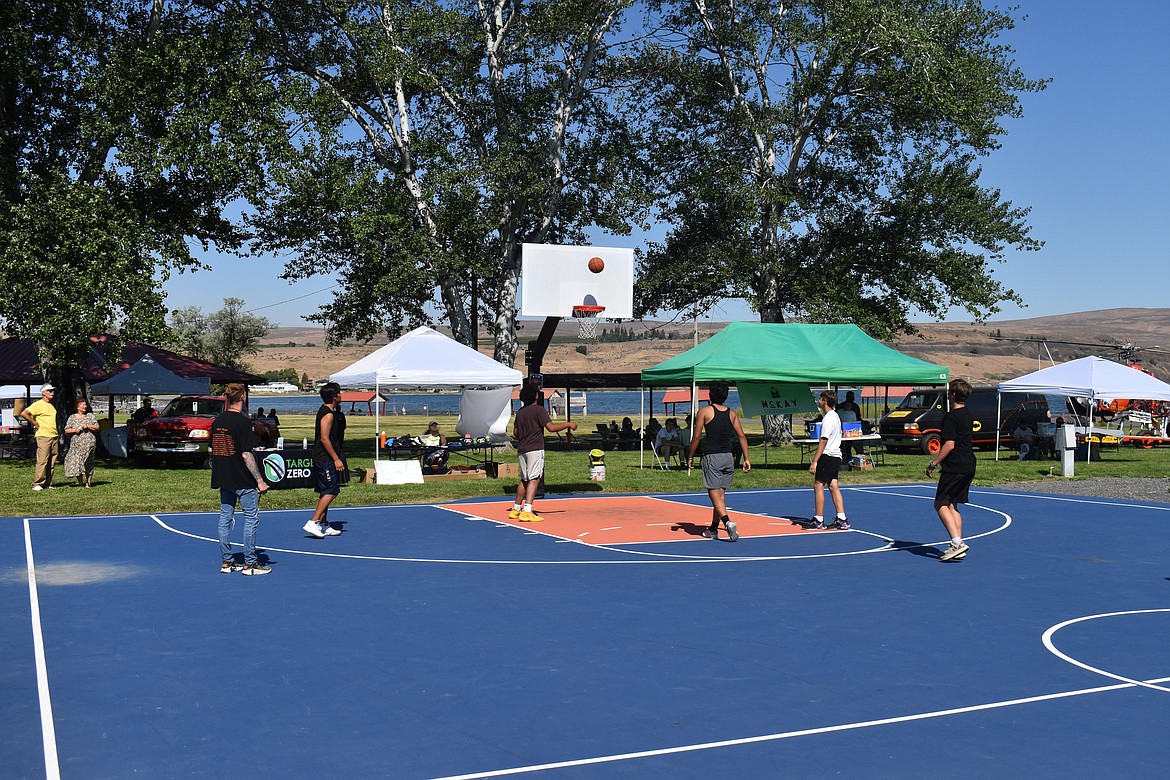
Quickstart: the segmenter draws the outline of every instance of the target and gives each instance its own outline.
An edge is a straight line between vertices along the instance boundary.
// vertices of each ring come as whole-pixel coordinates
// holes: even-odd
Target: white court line
[[[1094,667],[1075,659],[1056,648],[1052,640],[1053,635],[1060,630],[1068,626],[1087,621],[1111,617],[1157,613],[1168,613],[1170,609],[1163,608],[1122,611],[1090,615],[1068,620],[1051,627],[1043,634],[1042,641],[1046,648],[1055,655],[1063,660],[1085,670],[1110,678],[1164,692],[1170,692],[1168,688],[1153,684],[1147,681],[1140,681]]]
[[[588,560],[574,561],[483,559],[441,559],[332,553],[265,546],[266,550],[311,556],[358,560],[372,560],[392,562],[472,564],[489,565],[568,565],[572,566],[593,565],[631,565],[705,563],[709,564],[798,560],[852,556],[936,546],[945,546],[950,540],[918,544],[908,547],[893,547],[893,539],[873,533],[865,532],[885,541],[885,545],[859,550],[808,554],[740,556],[718,556],[663,553],[604,544],[586,542],[579,537],[570,541],[595,549],[635,556],[635,560]],[[982,509],[1003,517],[1006,521],[998,527],[983,533],[965,537],[971,539],[980,538],[1001,532],[1011,525],[1011,517],[1004,512],[975,504],[968,504],[973,508]],[[152,514],[151,519],[168,531],[195,539],[218,543],[218,539],[193,534],[176,529],[163,522],[158,515]],[[471,514],[465,511],[459,511],[457,506],[428,505],[432,508],[458,515],[463,520]],[[537,535],[556,540],[560,537],[535,529],[525,529],[525,535]],[[768,537],[815,537],[819,534],[777,534]],[[924,499],[921,495],[885,493],[897,497]],[[767,489],[753,492],[763,493],[783,492],[788,489]],[[646,496],[654,500],[672,504],[669,498]],[[495,527],[514,528],[511,524],[499,524]],[[744,514],[773,518],[751,512],[740,512]],[[608,498],[604,496],[583,497],[593,499]],[[855,490],[869,491],[868,487]],[[185,516],[193,513],[178,513]]]
[[[1080,503],[1136,509],[1149,509],[1159,511],[1170,511],[1170,506],[1127,503],[1088,497],[1072,497],[1049,494],[1016,493],[988,490],[976,490],[972,491],[982,494],[1015,498],[1026,498],[1071,503]]]
[[[368,555],[362,555],[283,548],[266,545],[257,545],[268,551],[316,557],[344,559],[412,563],[473,564],[492,565],[549,565],[553,566],[576,565],[634,565],[736,562],[738,560],[771,560],[771,558],[747,558],[741,559],[713,558],[678,560],[672,559],[650,560],[585,560],[581,561],[549,560],[464,559],[447,559]],[[218,544],[218,539],[187,532],[169,526],[156,515],[148,515],[154,522],[167,531],[196,540]],[[525,535],[542,535],[540,531],[526,530]],[[239,547],[241,543],[233,542],[233,546]],[[596,547],[596,545],[583,545],[589,547]]]
[[[1131,688],[1144,683],[1134,682],[1061,692],[908,715],[742,738],[571,760],[442,777],[434,780],[471,780],[622,761],[753,744],[917,721],[1034,703]],[[1148,680],[1145,685],[1170,681],[1170,677]]]
[[[51,700],[49,690],[46,661],[41,621],[29,518],[24,518],[24,526],[27,569],[30,601],[31,623],[33,638],[44,754],[47,780],[59,780],[60,773]]]

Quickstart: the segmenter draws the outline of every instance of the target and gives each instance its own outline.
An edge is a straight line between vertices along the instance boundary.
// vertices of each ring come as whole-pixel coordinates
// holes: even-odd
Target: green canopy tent
[[[733,384],[739,381],[768,381],[840,386],[871,385],[939,385],[948,383],[948,368],[900,353],[874,339],[853,324],[732,323],[699,345],[641,372],[644,386],[670,386],[693,385],[722,379]]]
[[[722,379],[736,385],[761,382],[842,387],[869,385],[939,385],[948,383],[949,371],[946,367],[908,356],[877,341],[852,324],[806,324],[733,322],[700,345],[640,372],[643,386],[691,386],[693,399],[700,384]]]

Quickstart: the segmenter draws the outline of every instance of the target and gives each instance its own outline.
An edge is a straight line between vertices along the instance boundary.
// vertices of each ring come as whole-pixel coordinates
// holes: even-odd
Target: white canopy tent
[[[509,388],[521,385],[523,377],[520,371],[508,367],[426,326],[416,329],[332,375],[330,379],[348,389],[371,389],[380,395],[382,389],[452,389],[464,391],[476,389]],[[459,431],[475,436],[497,436],[504,432],[496,430],[503,411],[510,408],[510,392],[501,394],[487,393],[466,393],[461,405]],[[492,405],[492,409],[467,407],[478,402]],[[475,425],[476,432],[468,428],[472,420],[484,421]],[[379,413],[376,423],[376,435],[381,433]],[[483,424],[489,427],[479,431]]]
[[[997,388],[1000,395],[1009,392],[1037,393],[1089,399],[1090,419],[1085,430],[1086,434],[1093,434],[1091,415],[1097,401],[1108,402],[1119,399],[1132,399],[1170,401],[1170,385],[1134,368],[1095,356],[1090,356],[1040,370],[1015,379],[1000,383]],[[1086,460],[1090,454],[1086,446]]]

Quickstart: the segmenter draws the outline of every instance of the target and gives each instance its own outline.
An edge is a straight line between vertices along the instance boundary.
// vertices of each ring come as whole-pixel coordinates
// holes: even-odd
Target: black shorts
[[[815,481],[822,484],[827,485],[838,478],[842,460],[835,456],[823,454],[818,460],[814,476]]]
[[[942,472],[936,489],[935,506],[943,506],[956,504],[967,503],[968,499],[969,488],[975,475],[974,471],[968,473],[958,472]]]

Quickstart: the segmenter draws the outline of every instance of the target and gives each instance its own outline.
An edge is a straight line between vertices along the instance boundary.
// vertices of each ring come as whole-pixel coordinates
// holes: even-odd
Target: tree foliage
[[[166,343],[177,351],[195,358],[242,371],[251,371],[244,358],[259,351],[259,341],[275,326],[268,320],[243,311],[244,300],[231,297],[223,299],[223,308],[207,316],[198,307],[188,307],[173,311]],[[297,383],[296,370],[288,369],[291,373],[289,382]]]
[[[997,148],[1002,118],[1020,116],[1019,93],[1041,89],[1044,83],[1028,79],[1012,64],[1011,51],[996,38],[1015,23],[1009,14],[963,0],[748,0],[668,0],[656,3],[664,25],[643,66],[653,90],[646,92],[672,140],[658,156],[672,195],[662,214],[672,228],[663,243],[649,247],[641,258],[638,309],[641,314],[744,296],[766,321],[854,322],[880,338],[911,331],[911,311],[942,318],[951,306],[962,306],[978,319],[998,311],[997,304],[1020,299],[993,279],[992,266],[1008,248],[1037,249],[1025,220],[1028,214],[979,182],[978,157]]]
[[[173,272],[197,267],[189,241],[231,250],[240,246],[245,235],[222,216],[223,205],[246,194],[243,183],[257,177],[261,145],[245,134],[264,102],[262,88],[239,49],[240,38],[217,16],[191,5],[113,0],[78,3],[12,0],[0,12],[0,34],[6,63],[0,74],[0,263],[11,270],[0,298],[0,326],[11,335],[35,340],[43,374],[69,390],[63,401],[80,390],[80,371],[94,333],[111,332],[119,339],[152,340],[164,332],[163,285]]]
[[[501,0],[472,4],[443,1],[373,5],[355,0],[292,1],[276,4],[239,0],[232,7],[254,23],[255,45],[264,49],[295,125],[286,154],[271,161],[271,188],[258,203],[252,224],[260,231],[265,249],[295,253],[286,274],[290,279],[339,270],[342,292],[314,318],[328,323],[334,344],[346,336],[398,335],[403,328],[431,320],[434,310],[459,341],[471,344],[474,323],[483,320],[495,339],[495,358],[510,365],[516,352],[516,304],[522,242],[583,243],[591,227],[626,234],[650,200],[641,137],[618,88],[624,75],[614,30],[631,0],[599,4],[552,0],[520,4]]]

